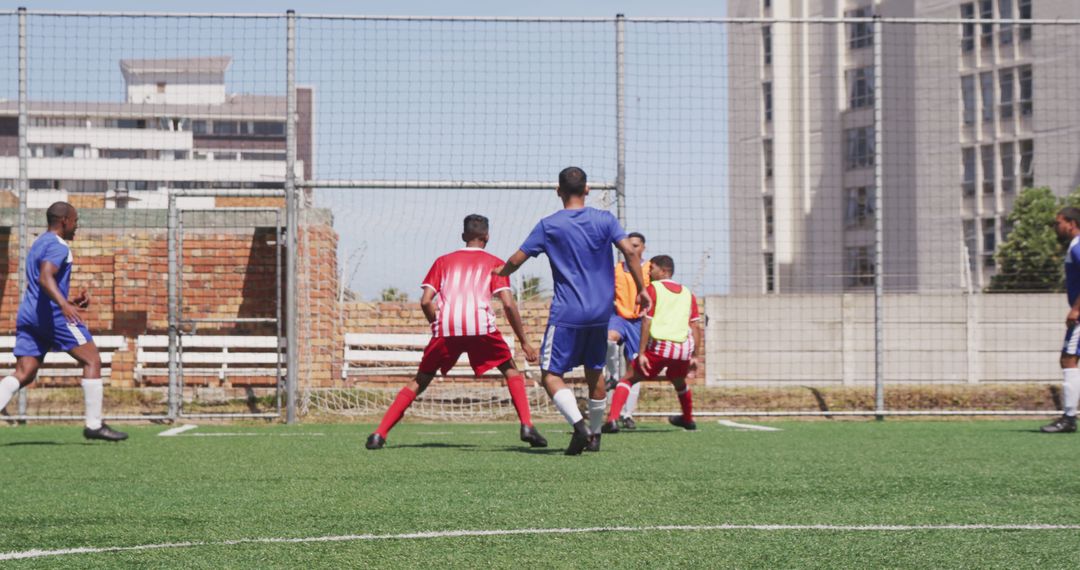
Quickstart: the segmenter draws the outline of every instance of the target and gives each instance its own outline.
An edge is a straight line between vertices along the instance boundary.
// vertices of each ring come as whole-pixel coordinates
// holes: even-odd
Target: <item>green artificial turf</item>
[[[100,548],[187,542],[208,543],[191,547],[65,555],[1,562],[4,567],[289,567],[440,567],[691,568],[714,567],[811,568],[894,567],[1038,568],[1075,567],[1080,546],[1079,530],[648,530],[224,545],[227,540],[397,534],[432,531],[634,527],[665,525],[858,525],[1080,524],[1080,434],[1052,436],[1036,433],[1041,421],[847,421],[767,422],[780,432],[738,431],[701,417],[696,433],[645,421],[637,431],[603,436],[602,452],[573,458],[561,455],[570,435],[564,423],[539,425],[553,446],[533,451],[518,442],[516,424],[403,423],[392,432],[386,449],[370,452],[362,447],[372,425],[206,425],[174,437],[158,437],[164,426],[127,426],[132,439],[119,444],[83,442],[79,427],[59,425],[0,428],[0,469],[3,522],[0,526],[0,553],[85,547]],[[210,433],[255,434],[248,436],[200,437]]]

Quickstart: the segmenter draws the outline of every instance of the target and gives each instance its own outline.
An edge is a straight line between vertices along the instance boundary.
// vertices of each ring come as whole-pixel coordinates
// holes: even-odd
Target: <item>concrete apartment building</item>
[[[225,75],[232,61],[230,56],[181,59],[122,60],[119,67],[126,85],[125,102],[82,102],[30,101],[27,136],[30,153],[28,164],[31,191],[28,198],[30,208],[46,207],[49,203],[78,195],[81,203],[94,204],[97,197],[105,208],[167,208],[167,189],[272,189],[284,186],[286,97],[227,93]],[[18,173],[18,102],[0,100],[0,187],[14,191]],[[310,88],[297,88],[297,177],[311,178],[313,165],[313,94]],[[214,198],[185,198],[187,207],[214,207]]]
[[[1047,185],[1061,196],[1080,185],[1080,108],[1074,103],[1080,87],[1080,26],[1004,24],[884,24],[883,38],[874,38],[872,24],[772,23],[737,23],[729,26],[729,68],[730,190],[732,213],[732,294],[813,293],[870,290],[873,284],[875,187],[874,42],[882,42],[882,147],[885,285],[889,292],[954,291],[966,286],[965,261],[974,288],[987,287],[995,270],[993,252],[1010,230],[1006,219],[1021,188]],[[1080,18],[1080,2],[1069,0],[731,0],[729,16],[750,18],[861,17],[1012,19]]]

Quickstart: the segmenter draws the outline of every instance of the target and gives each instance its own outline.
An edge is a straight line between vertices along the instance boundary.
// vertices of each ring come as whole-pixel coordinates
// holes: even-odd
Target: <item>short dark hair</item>
[[[477,214],[470,214],[464,218],[463,227],[464,238],[467,240],[475,239],[487,234],[489,230],[489,221],[487,217]]]
[[[72,205],[66,202],[55,202],[46,210],[47,225],[51,227],[59,223],[73,213],[75,209]]]
[[[628,239],[631,238],[637,238],[641,240],[643,244],[646,243],[646,239],[644,235],[638,232],[632,232],[627,235]]]
[[[669,272],[672,275],[674,275],[675,269],[673,258],[667,255],[658,255],[651,258],[650,262],[654,265]]]
[[[1070,221],[1080,227],[1080,208],[1074,207],[1064,207],[1056,214],[1059,216],[1068,221]]]
[[[586,173],[579,167],[570,166],[562,170],[559,175],[559,187],[564,195],[579,196],[584,194],[587,181]]]

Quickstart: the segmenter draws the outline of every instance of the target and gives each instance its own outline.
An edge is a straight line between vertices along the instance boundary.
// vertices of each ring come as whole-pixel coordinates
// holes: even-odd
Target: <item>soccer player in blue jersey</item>
[[[540,351],[540,362],[543,386],[556,407],[573,427],[574,432],[565,454],[577,455],[587,448],[599,451],[600,429],[605,419],[606,389],[601,379],[607,350],[607,328],[614,304],[614,257],[611,248],[613,244],[623,253],[637,289],[642,312],[651,308],[651,299],[645,294],[640,257],[617,220],[611,213],[585,206],[589,190],[585,172],[577,167],[569,167],[560,172],[557,193],[563,203],[563,209],[542,219],[533,229],[519,249],[503,265],[492,272],[497,275],[509,276],[529,258],[544,253],[548,256],[554,280],[554,297]],[[583,364],[590,395],[588,407],[590,426],[586,426],[574,396],[563,380],[564,374]]]
[[[1077,430],[1076,420],[1078,403],[1080,400],[1080,369],[1077,364],[1080,359],[1080,292],[1080,209],[1073,207],[1065,207],[1056,216],[1054,227],[1059,241],[1068,245],[1064,261],[1067,297],[1070,308],[1066,318],[1067,329],[1060,359],[1060,363],[1063,373],[1063,390],[1062,401],[1064,412],[1062,416],[1053,422],[1041,428],[1043,433],[1071,433]]]
[[[78,225],[78,214],[74,207],[64,202],[55,202],[46,211],[48,230],[35,241],[28,252],[26,264],[26,289],[17,315],[15,344],[16,368],[13,374],[0,380],[0,411],[5,407],[19,388],[33,382],[45,354],[51,351],[65,351],[83,366],[82,384],[85,404],[85,438],[115,441],[126,440],[127,434],[112,429],[102,422],[103,391],[100,354],[79,310],[89,307],[90,295],[85,290],[69,301],[69,289],[73,260],[68,241],[74,238]]]

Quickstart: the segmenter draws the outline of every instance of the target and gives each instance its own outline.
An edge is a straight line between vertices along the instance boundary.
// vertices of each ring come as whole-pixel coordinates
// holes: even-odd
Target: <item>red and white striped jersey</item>
[[[672,360],[690,360],[694,350],[693,328],[691,327],[685,341],[681,343],[650,338],[646,351]],[[657,303],[657,294],[655,288],[659,283],[670,291],[677,294],[682,291],[683,286],[671,280],[662,280],[651,283],[645,291],[652,301],[652,306],[645,318],[650,318],[654,316]],[[701,319],[696,296],[691,295],[691,311],[688,325]]]
[[[422,283],[422,287],[428,287],[436,291],[436,320],[431,324],[433,337],[473,336],[486,335],[497,331],[495,314],[491,306],[491,298],[496,292],[510,289],[508,277],[493,277],[491,271],[504,262],[480,248],[464,248],[440,257],[432,265]]]

